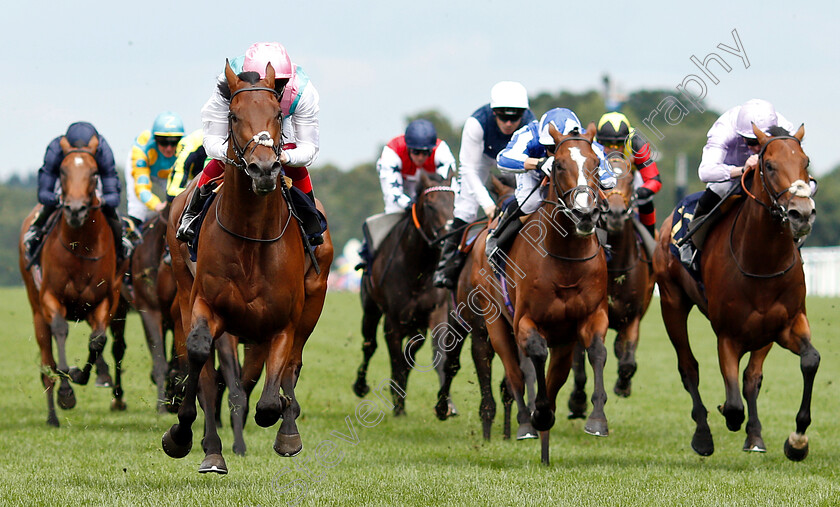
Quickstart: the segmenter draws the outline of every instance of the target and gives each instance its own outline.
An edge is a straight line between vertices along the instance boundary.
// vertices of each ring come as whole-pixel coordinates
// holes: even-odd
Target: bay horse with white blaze
[[[41,351],[42,381],[46,390],[49,426],[59,426],[53,403],[54,375],[61,376],[58,397],[59,408],[68,409],[75,407],[76,399],[68,378],[80,385],[87,385],[92,367],[103,350],[107,340],[106,330],[116,309],[122,276],[118,271],[113,236],[97,197],[98,167],[93,155],[100,141],[94,136],[86,147],[72,147],[64,136],[59,142],[64,156],[60,166],[61,197],[58,223],[44,239],[40,263],[41,281],[37,280],[25,257],[23,236],[39,210],[39,205],[24,219],[19,242],[19,265],[33,314],[36,339]],[[89,354],[84,369],[68,368],[65,349],[69,329],[68,320],[86,320],[92,329],[89,342]],[[116,371],[112,409],[123,410],[121,379],[121,362],[125,349],[124,337],[115,333],[114,352]],[[57,366],[52,351],[52,337],[55,338],[59,361]]]
[[[654,258],[655,276],[660,289],[662,313],[668,335],[676,351],[681,379],[692,400],[692,417],[696,424],[691,446],[701,456],[713,454],[714,444],[707,420],[707,411],[700,396],[698,363],[690,347],[686,320],[694,305],[708,318],[717,337],[719,364],[724,381],[726,401],[719,408],[730,431],[738,431],[745,418],[738,377],[740,359],[749,352],[749,361],[743,373],[743,393],[749,411],[743,451],[766,452],[757,411],[757,399],[762,381],[762,365],[772,345],[776,343],[798,355],[804,383],[800,407],[796,417],[796,429],[784,443],[784,452],[788,458],[796,461],[804,459],[808,452],[808,439],[805,432],[811,421],[810,408],[813,385],[821,357],[813,346],[805,307],[806,291],[802,261],[797,242],[810,232],[816,213],[809,185],[809,161],[800,144],[804,136],[804,125],[793,136],[773,126],[769,136],[753,125],[753,130],[760,144],[759,161],[750,182],[742,176],[741,184],[747,197],[730,208],[706,236],[700,270],[702,285],[690,275],[669,248],[672,241],[672,216],[664,221]]]
[[[596,126],[591,123],[583,135],[577,129],[564,136],[551,124],[549,131],[556,145],[546,199],[537,211],[528,217],[507,256],[502,288],[497,284],[486,256],[480,256],[471,281],[477,289],[478,308],[511,306],[512,314],[504,312],[505,317],[485,322],[494,349],[501,359],[520,413],[525,411],[523,373],[520,366],[520,351],[530,358],[536,371],[537,393],[531,419],[533,427],[540,432],[542,464],[549,464],[549,431],[555,420],[556,396],[568,377],[576,344],[581,343],[587,352],[594,372],[593,410],[585,426],[586,433],[607,437],[608,430],[604,407],[606,396],[603,384],[603,369],[606,358],[604,339],[608,324],[606,265],[605,254],[594,232],[603,202],[599,179],[599,158],[591,148]],[[486,233],[481,233],[474,248],[484,249]]]
[[[282,112],[273,68],[269,63],[263,80],[254,73],[245,72],[237,76],[226,61],[225,74],[230,93],[229,136],[224,182],[202,223],[194,279],[187,265],[187,246],[174,238],[189,189],[174,200],[167,232],[184,326],[189,367],[184,398],[178,412],[178,421],[164,435],[162,442],[165,453],[174,458],[186,457],[192,446],[192,424],[196,417],[196,395],[201,396],[205,419],[212,421],[216,389],[213,354],[215,344],[225,332],[236,335],[246,346],[242,383],[246,385],[266,369],[266,382],[255,411],[255,420],[261,427],[270,427],[283,418],[275,440],[274,451],[283,456],[294,456],[302,450],[302,442],[295,421],[301,411],[294,390],[301,370],[303,346],[314,329],[323,307],[333,250],[328,231],[324,236],[324,243],[315,249],[317,266],[310,261],[304,249],[301,229],[292,214],[289,192],[280,161]],[[202,441],[205,455],[198,472],[227,473],[218,434],[214,422],[208,424]]]

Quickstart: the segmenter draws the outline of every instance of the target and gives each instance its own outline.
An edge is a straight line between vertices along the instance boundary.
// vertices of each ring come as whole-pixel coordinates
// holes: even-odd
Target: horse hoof
[[[482,423],[483,439],[489,441],[491,438],[492,420],[488,421],[486,420],[482,420]]]
[[[50,413],[48,416],[47,420],[47,424],[50,426],[58,428],[60,425],[59,421],[55,413]]]
[[[76,405],[76,398],[73,389],[68,384],[66,388],[60,387],[58,391],[57,401],[58,405],[61,409],[68,410],[74,408]]]
[[[225,461],[221,454],[208,454],[202,462],[199,468],[199,473],[208,473],[210,472],[224,475],[228,473]]]
[[[628,382],[626,386],[622,386],[620,380],[616,382],[614,388],[614,392],[617,396],[625,398],[629,397],[631,394],[631,384]]]
[[[282,410],[273,409],[262,407],[258,404],[255,411],[254,418],[255,422],[261,427],[267,428],[273,426],[280,418],[282,414]]]
[[[85,373],[84,371],[76,367],[71,367],[68,373],[69,377],[75,383],[79,385],[85,385],[89,382],[90,372]]]
[[[101,374],[96,377],[95,386],[96,387],[104,388],[108,388],[112,387],[113,383],[111,376],[107,374]]]
[[[714,450],[713,438],[710,431],[708,430],[703,431],[697,430],[692,438],[691,447],[696,453],[702,456],[709,456],[713,454]]]
[[[792,461],[802,461],[807,457],[809,450],[808,438],[806,435],[793,432],[785,442],[784,449],[785,456]]]
[[[407,414],[405,408],[402,406],[398,405],[394,407],[393,412],[395,417],[399,417],[408,415]]]
[[[748,436],[745,441],[743,449],[744,452],[757,452],[762,453],[766,452],[766,447],[761,436],[755,437]]]
[[[608,436],[609,432],[607,422],[605,419],[594,419],[590,418],[585,425],[584,429],[585,433],[595,436],[604,437]]]
[[[449,416],[449,408],[446,399],[441,397],[438,401],[435,406],[435,414],[438,419],[442,421],[447,419]]]
[[[452,401],[448,399],[447,406],[447,417],[457,417],[459,414],[456,407]]]
[[[120,399],[115,398],[111,400],[110,406],[110,410],[113,411],[125,411],[127,407],[126,403],[121,399]]]
[[[302,451],[302,441],[298,433],[292,434],[282,434],[278,432],[273,448],[274,448],[275,452],[281,456],[288,457],[294,457]]]
[[[579,396],[574,393],[570,396],[568,404],[569,412],[567,418],[570,419],[582,419],[586,417],[587,403],[585,393]]]
[[[366,396],[370,391],[370,387],[365,381],[357,380],[352,386],[353,391],[356,396],[362,398]]]
[[[547,431],[552,427],[555,421],[555,417],[553,413],[550,409],[546,408],[545,410],[536,409],[532,414],[531,419],[531,423],[536,430],[541,431]]]
[[[191,430],[188,434],[189,437],[185,445],[178,444],[171,435],[173,429],[171,428],[164,433],[162,440],[162,445],[163,449],[167,455],[173,458],[182,458],[188,455],[191,449],[192,443],[192,437]]]
[[[524,423],[519,425],[517,432],[516,440],[537,439],[539,435],[533,426],[529,423]]]
[[[725,417],[727,429],[734,432],[740,430],[742,424],[745,419],[745,415],[743,409],[740,410],[728,408],[720,404],[718,407],[719,412]]]
[[[237,456],[245,456],[246,454],[246,446],[243,441],[243,443],[239,444],[238,443],[234,443],[232,447],[234,452]]]

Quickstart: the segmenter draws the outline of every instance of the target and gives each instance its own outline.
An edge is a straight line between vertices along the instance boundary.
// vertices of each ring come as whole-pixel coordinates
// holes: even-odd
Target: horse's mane
[[[784,128],[777,125],[775,125],[768,128],[768,132],[770,136],[790,136],[790,132]]]
[[[260,80],[259,74],[257,72],[249,71],[245,71],[238,74],[238,78],[252,85],[256,85]],[[220,93],[225,99],[229,101],[231,97],[230,87],[227,81],[223,79],[218,82],[217,86]],[[278,94],[282,94],[285,87],[288,82],[289,78],[284,78],[282,79],[275,79],[275,84],[274,89]]]

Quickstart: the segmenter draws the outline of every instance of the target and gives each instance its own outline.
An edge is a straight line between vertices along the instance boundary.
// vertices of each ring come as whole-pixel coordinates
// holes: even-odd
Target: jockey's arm
[[[598,174],[600,185],[603,189],[611,189],[615,187],[616,183],[616,177],[609,164],[602,148],[597,142],[592,142],[592,148],[593,150],[599,158]]]
[[[435,151],[435,161],[436,173],[445,179],[449,178],[454,172],[456,165],[455,159],[448,145],[445,141],[442,141],[437,147]]]
[[[284,151],[289,160],[284,165],[295,167],[308,167],[314,163],[319,153],[320,136],[318,115],[320,110],[319,105],[319,94],[310,81],[304,88],[295,110],[290,119],[293,132],[287,134],[286,129],[287,120],[284,120],[284,142],[290,142],[286,140],[292,138],[297,147]]]
[[[402,167],[402,163],[398,155],[390,147],[385,146],[379,159],[376,165],[380,181],[386,213],[391,212],[395,212],[408,207],[411,202],[411,198],[404,193],[404,181],[401,173]]]
[[[472,192],[480,206],[485,210],[495,208],[495,203],[484,185],[484,180],[488,175],[482,173],[484,150],[484,132],[479,122],[473,117],[469,117],[465,123],[462,134],[462,140],[459,159],[461,164],[460,173],[462,180],[461,191]]]
[[[534,131],[530,128],[524,128],[516,131],[506,147],[499,152],[496,159],[498,168],[502,171],[515,173],[530,170],[536,169],[539,157],[534,156],[541,153],[544,154],[545,150],[539,143]]]
[[[652,159],[650,145],[637,136],[631,137],[631,150],[632,164],[637,167],[643,182],[642,187],[646,188],[655,194],[660,190],[662,185],[660,176],[656,162]]]
[[[38,199],[40,203],[46,206],[56,206],[59,202],[55,192],[55,187],[59,174],[59,168],[62,158],[62,150],[60,146],[60,136],[51,141],[46,150],[44,158],[44,162],[38,172]]]
[[[201,109],[201,119],[204,133],[203,142],[207,156],[214,159],[221,160],[225,160],[227,149],[228,123],[228,118],[230,102],[220,93],[217,82],[214,92]],[[219,79],[225,79],[223,75]]]
[[[117,208],[120,203],[120,184],[112,149],[104,137],[99,134],[99,145],[94,157],[98,166],[103,192],[103,199],[108,207]]]
[[[150,161],[144,148],[150,140],[151,135],[151,131],[145,131],[139,135],[131,149],[130,165],[131,163],[130,174],[134,184],[134,193],[141,203],[151,210],[155,210],[158,205],[161,201],[152,191],[152,187]]]

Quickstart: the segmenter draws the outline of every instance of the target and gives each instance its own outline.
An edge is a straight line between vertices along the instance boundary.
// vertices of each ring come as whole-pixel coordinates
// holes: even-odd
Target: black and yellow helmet
[[[626,116],[617,112],[611,112],[603,115],[600,119],[597,127],[596,140],[602,144],[611,144],[624,143],[630,134],[631,130],[630,123]]]

